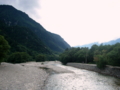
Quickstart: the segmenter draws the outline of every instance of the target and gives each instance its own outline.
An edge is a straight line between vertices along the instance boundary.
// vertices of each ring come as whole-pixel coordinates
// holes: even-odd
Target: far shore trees
[[[79,48],[78,46],[78,48],[72,47],[74,48],[67,49],[61,54],[60,55],[60,61],[64,64],[66,64],[70,62],[85,63],[91,63],[95,64],[96,63],[98,68],[103,69],[104,69],[106,65],[119,66],[120,66],[120,43],[117,43],[113,45],[102,45],[104,44],[98,45],[94,45],[90,48],[84,47]]]

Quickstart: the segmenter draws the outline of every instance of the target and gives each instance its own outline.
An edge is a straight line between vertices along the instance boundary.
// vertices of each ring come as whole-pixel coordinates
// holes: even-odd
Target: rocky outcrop
[[[98,67],[94,64],[90,64],[76,63],[67,63],[68,66],[72,66],[77,68],[89,70],[93,71],[104,74],[109,75],[120,78],[120,67],[116,67],[107,65],[105,69],[101,69],[97,68]]]

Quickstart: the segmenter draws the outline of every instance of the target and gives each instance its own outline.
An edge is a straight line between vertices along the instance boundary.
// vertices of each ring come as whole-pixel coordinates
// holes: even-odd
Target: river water
[[[44,90],[120,90],[120,79],[113,77],[104,75],[91,71],[80,69],[74,68],[69,66],[57,65],[57,67],[65,68],[65,69],[73,71],[73,73],[60,73],[56,74],[56,73],[49,76],[48,80],[46,82],[46,86],[45,84]]]

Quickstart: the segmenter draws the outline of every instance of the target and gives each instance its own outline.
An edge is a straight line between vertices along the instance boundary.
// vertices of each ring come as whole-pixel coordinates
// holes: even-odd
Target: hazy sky
[[[118,38],[119,36],[120,38],[120,0],[0,0],[0,4],[8,4],[12,5],[18,9],[29,14],[29,16],[38,22],[46,29],[51,32],[59,34],[67,42],[72,46],[81,45],[89,43],[98,41],[99,42],[103,42]]]

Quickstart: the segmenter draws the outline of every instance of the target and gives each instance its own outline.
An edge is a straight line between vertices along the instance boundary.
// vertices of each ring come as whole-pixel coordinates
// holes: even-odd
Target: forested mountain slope
[[[37,51],[43,53],[50,53],[51,51],[60,52],[61,52],[67,48],[70,48],[70,45],[62,39],[59,35],[49,32],[46,30],[38,23],[32,19],[26,14],[23,12],[18,10],[11,6],[7,5],[0,5],[0,34],[4,36],[6,36],[5,37],[13,48],[12,49],[14,52],[14,49],[20,49],[27,48],[25,49],[26,51],[28,47],[31,50]]]

